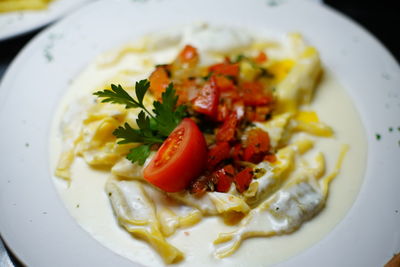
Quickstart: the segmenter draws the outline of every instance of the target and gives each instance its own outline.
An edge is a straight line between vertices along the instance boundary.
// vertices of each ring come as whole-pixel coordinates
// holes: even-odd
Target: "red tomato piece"
[[[228,142],[220,142],[215,145],[208,151],[207,168],[209,170],[213,170],[221,161],[230,157],[230,146]]]
[[[199,196],[203,195],[207,190],[208,187],[207,184],[209,180],[208,177],[204,176],[201,176],[190,185],[190,193]]]
[[[270,141],[268,133],[260,129],[254,129],[249,131],[248,136],[247,134],[246,146],[244,150],[243,156],[243,160],[255,163],[259,163],[263,158],[270,148]]]
[[[171,81],[170,80],[166,66],[158,66],[152,73],[149,78],[150,83],[150,87],[149,89],[150,91],[156,99],[161,99],[161,96],[164,91]]]
[[[192,79],[184,79],[182,83],[178,84],[174,84],[174,87],[176,91],[176,94],[179,96],[177,105],[185,104],[189,101],[193,100],[197,95],[198,91],[196,81]]]
[[[235,77],[235,78],[238,77],[239,73],[239,64],[237,63],[232,64],[227,62],[225,63],[221,63],[213,65],[209,67],[209,71],[214,73],[215,74],[225,75]]]
[[[264,93],[264,89],[262,84],[258,82],[245,82],[242,84],[243,100],[245,105],[254,106],[259,106],[266,105],[272,103],[273,99],[272,94]]]
[[[219,122],[223,121],[227,118],[229,111],[227,104],[223,103],[218,106],[218,110],[217,119]]]
[[[243,158],[246,162],[247,161],[254,163],[258,163],[262,161],[263,157],[263,153],[258,152],[256,147],[254,146],[249,146],[245,148],[243,152]]]
[[[228,192],[230,188],[233,181],[234,173],[235,173],[234,169],[232,165],[228,165],[218,170],[213,173],[213,174],[216,179],[216,191],[221,192]]]
[[[247,167],[237,174],[236,175],[234,179],[236,186],[237,190],[241,193],[245,191],[249,186],[251,182],[253,177],[253,173],[252,168],[248,167]]]
[[[249,131],[247,137],[247,141],[246,139],[247,146],[253,146],[257,148],[257,152],[267,152],[270,148],[270,143],[269,134],[265,131],[259,128],[257,128]]]
[[[255,111],[255,110],[250,107],[246,107],[245,116],[248,121],[256,121],[257,115]]]
[[[272,106],[258,106],[256,107],[247,107],[246,113],[245,113],[247,120],[252,121],[266,121],[268,118],[268,114],[270,114]]]
[[[232,158],[236,161],[242,161],[243,152],[243,148],[241,144],[237,144],[233,147],[232,154]]]
[[[232,80],[223,75],[217,75],[215,76],[216,82],[216,84],[221,92],[223,92],[231,90],[235,90],[235,86]]]
[[[267,119],[267,115],[270,114],[271,110],[271,106],[259,106],[255,108],[256,117],[255,115],[254,121],[266,121]]]
[[[265,154],[264,160],[269,162],[272,163],[276,162],[277,158],[275,154],[267,154],[266,156]]]
[[[196,48],[190,45],[186,45],[180,53],[178,57],[181,63],[186,63],[192,65],[193,65],[197,64],[199,57],[198,53]]]
[[[199,176],[204,169],[207,158],[207,149],[206,142],[203,135],[196,124],[190,118],[185,118],[174,130],[161,146],[157,153],[144,170],[144,178],[152,184],[167,192],[177,192],[186,188],[192,180]]]
[[[260,64],[266,62],[268,59],[266,54],[264,53],[266,52],[260,51],[258,55],[256,55],[258,56],[254,58],[255,62]]]
[[[205,114],[206,115],[213,119],[217,119],[218,107],[220,94],[217,86],[216,85],[215,77],[213,75],[208,82],[201,88],[193,102],[193,109],[199,113]]]
[[[222,126],[218,130],[216,136],[217,143],[218,142],[229,142],[235,140],[236,126],[237,128],[238,121],[236,113],[231,113],[224,122]]]

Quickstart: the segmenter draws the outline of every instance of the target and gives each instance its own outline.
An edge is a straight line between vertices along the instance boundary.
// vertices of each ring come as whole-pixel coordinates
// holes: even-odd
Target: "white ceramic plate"
[[[72,11],[78,7],[92,0],[57,0],[48,5],[50,6],[46,10],[28,11],[22,11],[6,13],[0,13],[0,41],[26,33],[34,30],[46,25],[55,20],[68,13]]]
[[[103,0],[89,5],[42,32],[25,47],[8,70],[0,87],[0,163],[0,233],[9,246],[23,262],[31,266],[133,266],[131,262],[115,254],[101,245],[75,223],[64,207],[53,185],[49,164],[49,132],[53,114],[70,81],[99,53],[137,38],[143,34],[197,21],[259,29],[267,27],[281,32],[300,31],[321,53],[323,62],[336,76],[348,91],[358,110],[365,128],[368,141],[368,158],[364,181],[356,201],[346,217],[322,240],[299,255],[279,264],[283,266],[381,266],[400,250],[400,181],[398,177],[400,170],[400,69],[393,58],[376,39],[351,21],[329,9],[307,1],[259,1],[204,0],[190,1],[180,0],[158,1],[111,1]],[[382,137],[377,141],[376,134]]]

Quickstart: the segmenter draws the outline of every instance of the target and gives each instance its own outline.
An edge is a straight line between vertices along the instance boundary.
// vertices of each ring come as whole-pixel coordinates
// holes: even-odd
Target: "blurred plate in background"
[[[19,35],[25,33],[32,31],[48,24],[86,3],[93,0],[56,0],[49,4],[48,8],[44,10],[26,11],[21,11],[5,13],[0,13],[0,41],[2,41]]]

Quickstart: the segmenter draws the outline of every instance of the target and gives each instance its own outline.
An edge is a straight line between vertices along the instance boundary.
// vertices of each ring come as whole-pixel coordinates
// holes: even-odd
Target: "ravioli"
[[[156,64],[166,64],[170,62],[159,62],[157,55],[161,53],[171,55],[172,61],[190,38],[186,35],[191,33],[192,43],[199,45],[200,67],[220,63],[226,58],[238,56],[254,57],[261,52],[269,56],[260,62],[261,69],[269,73],[265,79],[269,84],[274,97],[273,112],[269,112],[267,119],[254,122],[245,128],[244,132],[258,129],[268,134],[273,161],[266,158],[255,164],[247,164],[252,171],[253,177],[243,192],[232,182],[226,192],[209,190],[199,195],[187,190],[175,193],[166,193],[150,184],[143,178],[143,170],[153,158],[156,151],[150,154],[143,166],[125,158],[129,151],[141,144],[117,144],[117,138],[113,134],[114,130],[125,123],[137,128],[138,110],[125,109],[123,105],[103,103],[91,95],[83,95],[80,101],[85,104],[83,110],[65,119],[69,122],[62,125],[64,148],[55,171],[56,176],[74,184],[70,169],[77,157],[82,158],[89,166],[110,172],[103,192],[108,195],[117,223],[135,238],[145,240],[162,258],[166,264],[179,262],[185,257],[184,252],[169,242],[168,238],[185,229],[192,227],[208,217],[221,217],[221,222],[236,228],[233,232],[215,232],[215,257],[220,258],[229,256],[236,252],[244,240],[255,237],[267,237],[291,234],[322,210],[328,197],[329,184],[339,172],[348,147],[344,144],[335,166],[328,166],[323,152],[318,151],[318,139],[335,138],[335,130],[320,120],[316,111],[310,110],[308,105],[312,102],[314,91],[322,74],[321,62],[316,48],[307,45],[300,34],[288,34],[285,43],[260,39],[249,34],[243,35],[236,46],[223,43],[213,43],[223,31],[226,42],[237,37],[237,30],[199,26],[193,28],[186,34],[166,36],[149,35],[138,42],[110,52],[98,61],[97,67],[106,73],[111,72],[107,80],[99,82],[99,88],[91,88],[91,93],[110,87],[111,83],[122,85],[130,95],[134,95],[134,84],[131,78],[148,77]],[[260,69],[249,61],[238,61],[240,79],[244,82],[253,80],[260,75]],[[156,96],[147,93],[143,101],[149,109]],[[129,67],[124,60],[129,57],[134,58],[137,64]],[[335,169],[327,174],[327,167]]]

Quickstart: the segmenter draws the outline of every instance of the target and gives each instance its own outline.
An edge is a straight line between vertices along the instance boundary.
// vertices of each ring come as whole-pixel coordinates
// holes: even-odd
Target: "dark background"
[[[371,33],[377,37],[391,52],[395,57],[398,63],[400,62],[400,0],[381,0],[377,1],[367,0],[350,0],[346,1],[338,0],[324,0],[323,2],[351,18],[360,24]]]
[[[391,52],[399,63],[400,61],[400,0],[382,0],[378,1],[366,0],[350,0],[346,1],[332,0],[324,0],[323,2],[327,5],[343,13],[357,22],[378,38]],[[4,42],[0,42],[0,80],[7,66],[26,43],[39,32],[36,31],[29,34],[13,39]],[[15,266],[20,266],[17,262]]]

